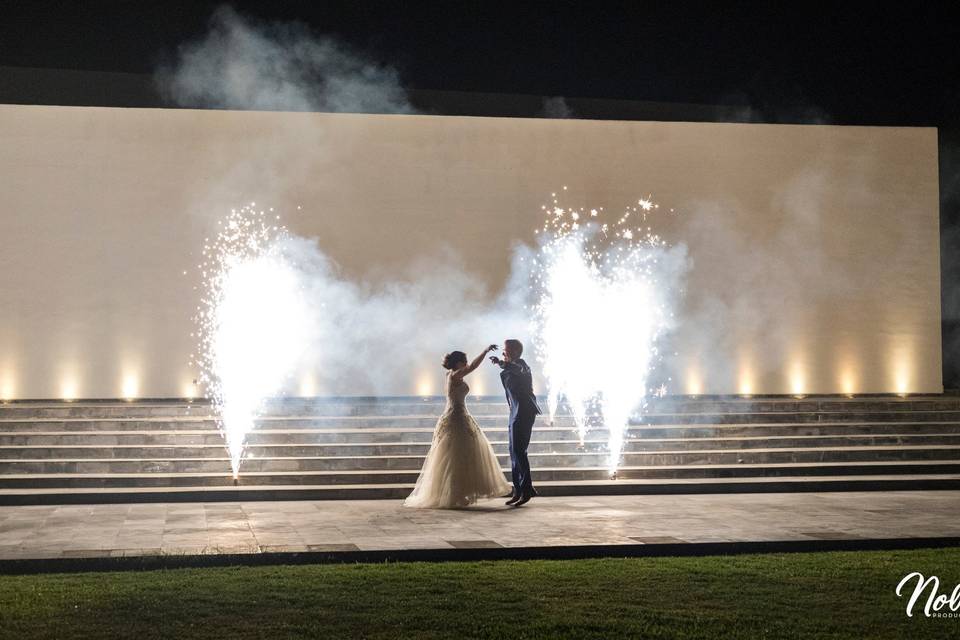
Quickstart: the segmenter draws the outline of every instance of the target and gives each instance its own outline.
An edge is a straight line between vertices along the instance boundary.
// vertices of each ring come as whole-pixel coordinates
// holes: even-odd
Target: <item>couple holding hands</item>
[[[436,423],[431,446],[413,491],[404,502],[405,506],[421,508],[463,508],[482,498],[494,498],[511,494],[506,505],[520,507],[538,494],[533,487],[527,452],[535,419],[541,412],[533,391],[531,370],[522,358],[523,346],[519,340],[509,339],[504,342],[501,357],[491,356],[490,361],[501,368],[500,376],[510,411],[508,428],[513,488],[507,483],[492,446],[466,407],[465,400],[470,388],[464,378],[478,368],[487,354],[498,349],[498,345],[491,345],[470,362],[463,351],[452,351],[444,357],[443,366],[448,372],[446,378],[446,407]]]

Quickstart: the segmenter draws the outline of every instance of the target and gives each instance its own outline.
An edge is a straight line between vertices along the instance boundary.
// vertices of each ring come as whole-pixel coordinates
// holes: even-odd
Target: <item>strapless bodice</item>
[[[462,380],[458,383],[453,383],[448,380],[447,389],[447,409],[461,408],[465,408],[465,399],[469,391],[469,386]]]

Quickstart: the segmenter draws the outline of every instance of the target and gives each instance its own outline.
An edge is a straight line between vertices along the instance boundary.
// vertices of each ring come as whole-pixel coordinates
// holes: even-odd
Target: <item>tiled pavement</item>
[[[731,542],[863,540],[960,537],[960,491],[906,491],[884,492],[607,496],[539,498],[519,509],[506,508],[501,500],[485,502],[465,510],[412,510],[393,500],[20,506],[0,506],[0,561],[16,560],[219,554],[264,554],[277,553],[481,549],[599,545],[650,545]]]

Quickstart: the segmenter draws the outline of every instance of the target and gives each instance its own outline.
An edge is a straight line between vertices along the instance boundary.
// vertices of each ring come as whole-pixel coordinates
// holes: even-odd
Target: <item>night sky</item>
[[[957,74],[960,69],[960,30],[949,12],[921,3],[902,3],[897,11],[880,10],[881,3],[820,11],[813,4],[787,9],[770,2],[753,9],[683,9],[679,3],[458,2],[304,2],[235,2],[230,4],[245,14],[265,20],[301,20],[319,33],[334,35],[398,69],[405,84],[412,88],[743,105],[757,107],[767,121],[800,121],[811,118],[844,124],[945,124],[956,122]],[[201,35],[217,2],[160,2],[122,1],[75,3],[29,0],[3,2],[0,23],[0,64],[148,73],[182,41]]]

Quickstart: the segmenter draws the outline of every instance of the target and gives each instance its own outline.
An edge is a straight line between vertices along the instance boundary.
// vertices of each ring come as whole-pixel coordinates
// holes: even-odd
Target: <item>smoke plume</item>
[[[391,280],[374,283],[350,280],[340,274],[336,264],[321,252],[315,239],[290,238],[283,249],[303,275],[307,298],[311,304],[313,333],[303,352],[298,379],[313,378],[319,393],[337,395],[371,395],[440,394],[443,370],[439,367],[445,351],[464,350],[470,358],[486,346],[512,336],[529,344],[529,321],[523,313],[528,288],[524,260],[528,250],[520,247],[516,249],[512,279],[501,293],[492,296],[481,281],[470,275],[451,252],[421,258]],[[474,391],[495,393],[494,367],[486,365],[471,380],[482,380]],[[297,393],[296,379],[288,392]]]
[[[566,119],[575,117],[574,111],[562,96],[544,98],[540,114],[542,117],[556,119]]]
[[[412,111],[396,70],[366,57],[351,47],[331,37],[314,34],[304,24],[275,22],[260,24],[239,14],[229,6],[222,6],[213,13],[208,32],[201,39],[181,45],[172,63],[162,66],[156,74],[156,81],[163,96],[176,105],[185,107],[254,110],[310,111],[368,113],[408,113]]]

